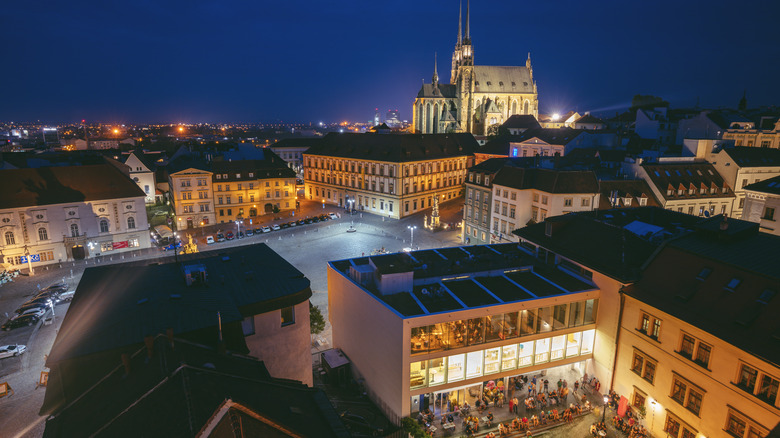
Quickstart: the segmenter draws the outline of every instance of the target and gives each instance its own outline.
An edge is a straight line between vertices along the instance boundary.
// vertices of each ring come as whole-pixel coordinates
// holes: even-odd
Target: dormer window
[[[764,304],[768,304],[768,303],[777,293],[777,291],[769,289],[765,289],[761,294],[757,300],[757,302]]]
[[[731,292],[734,292],[736,288],[740,285],[742,280],[737,278],[733,278],[726,286],[724,289]]]
[[[475,81],[475,86],[479,86],[479,81]]]
[[[646,206],[647,204],[647,198],[639,198],[639,202],[640,206]]]
[[[486,85],[489,87],[493,84],[489,81],[487,81]]]
[[[511,85],[513,88],[516,87],[516,83],[514,82],[515,81],[511,82]]]
[[[505,86],[504,85],[504,84],[501,80],[499,83],[500,88],[501,87]]]

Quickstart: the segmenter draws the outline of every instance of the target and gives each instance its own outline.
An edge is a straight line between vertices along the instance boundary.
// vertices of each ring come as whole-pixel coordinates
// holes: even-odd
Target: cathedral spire
[[[437,54],[435,51],[434,71],[432,79],[432,83],[435,88],[438,84],[437,62]]]
[[[460,46],[462,42],[462,1],[463,0],[459,1],[459,18],[458,31],[457,42],[457,46]]]
[[[465,41],[467,44],[470,43],[470,0],[467,0],[467,14],[465,32]]]

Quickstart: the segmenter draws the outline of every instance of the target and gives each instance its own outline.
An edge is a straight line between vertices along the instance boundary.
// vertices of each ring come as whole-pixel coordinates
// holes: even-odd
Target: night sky
[[[8,0],[0,16],[0,51],[4,56],[0,121],[70,122],[85,119],[96,122],[119,123],[173,122],[364,121],[372,117],[375,110],[400,109],[402,119],[411,119],[411,106],[423,79],[431,81],[434,52],[438,52],[440,80],[449,81],[451,53],[456,40],[458,0],[373,1],[359,0],[321,1],[168,1],[164,0],[104,1]],[[780,43],[778,25],[780,2],[774,0],[737,2],[676,0],[636,1],[472,1],[471,32],[477,65],[523,65],[530,50],[543,112],[614,111],[627,107],[633,94],[657,94],[676,106],[694,106],[698,96],[701,107],[735,107],[746,88],[749,106],[780,104]]]

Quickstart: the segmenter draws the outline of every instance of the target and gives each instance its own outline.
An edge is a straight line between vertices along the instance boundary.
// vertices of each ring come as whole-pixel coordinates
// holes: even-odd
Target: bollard
[[[73,276],[73,271],[71,268],[70,273],[70,277],[72,280]]]

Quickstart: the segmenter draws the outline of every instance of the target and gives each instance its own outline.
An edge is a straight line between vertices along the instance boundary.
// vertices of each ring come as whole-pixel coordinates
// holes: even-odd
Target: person
[[[447,417],[447,421],[450,423],[452,423],[454,422],[454,418],[452,414],[453,413],[448,413]]]
[[[590,427],[590,434],[595,437],[597,433],[597,428],[595,423],[593,423]]]
[[[509,409],[510,413],[513,412],[514,404],[514,400],[510,398],[509,401]]]
[[[543,383],[544,385],[544,392],[548,392],[548,388],[549,382],[546,378]]]
[[[518,413],[518,406],[519,402],[517,398],[518,397],[514,397],[513,399],[514,405],[514,412],[516,416]]]
[[[491,411],[488,411],[487,417],[488,419],[487,426],[490,427],[492,426],[492,423],[494,419],[494,417]]]
[[[574,391],[577,392],[579,388],[579,381],[575,381],[574,386]]]

